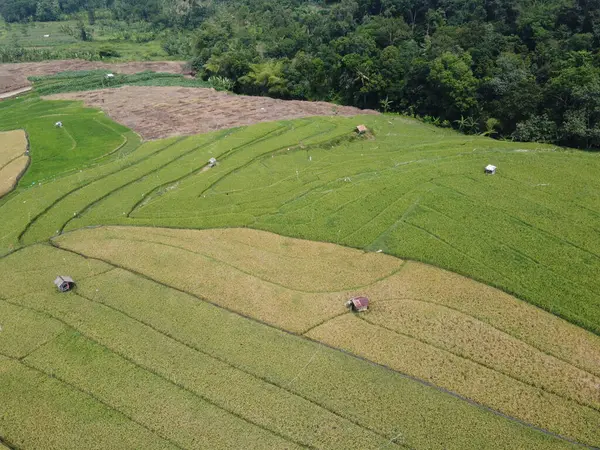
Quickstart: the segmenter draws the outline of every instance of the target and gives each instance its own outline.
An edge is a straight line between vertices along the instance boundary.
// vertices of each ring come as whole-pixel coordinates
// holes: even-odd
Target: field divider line
[[[225,151],[219,155],[221,161],[227,160],[228,158],[249,146],[268,140],[286,133],[289,131],[308,126],[308,123],[303,123],[301,126],[291,127],[290,124],[282,124],[276,128],[266,133]],[[200,193],[198,196],[199,197],[208,189],[213,185],[211,185]],[[192,175],[188,175],[180,180],[181,181],[186,178]],[[239,170],[237,167],[231,171]],[[220,178],[217,178],[215,183],[219,181]],[[228,176],[229,172],[222,176]]]
[[[269,139],[271,134],[277,136],[287,131],[286,126],[283,125],[275,129],[250,141],[233,148],[217,155],[221,160],[231,154],[232,151],[237,151],[243,148],[266,139]],[[154,194],[154,192],[167,185],[176,182],[180,182],[194,175],[200,168],[188,173],[183,176],[165,183],[160,184],[152,189],[147,193],[130,209],[126,215],[127,218],[131,218],[131,216],[142,204],[146,199]],[[238,128],[234,128],[229,130],[217,139],[211,141],[211,144],[227,137],[241,130]]]
[[[92,399],[109,410],[114,412],[148,431],[152,434],[167,442],[177,449],[185,450],[185,448],[168,438],[163,436],[157,431],[138,421],[122,411],[114,407],[105,401],[90,392],[78,387],[77,385],[71,383],[59,376],[53,373],[48,373],[32,364],[26,361],[11,357],[0,353],[0,355],[12,360],[29,369],[47,377],[58,381],[68,387],[71,391],[76,391]],[[77,330],[65,323],[65,325],[77,332]]]
[[[328,185],[339,182],[339,179],[324,182],[319,178],[317,178],[302,184],[302,188],[310,187],[298,195],[287,200],[279,204],[275,213],[270,213],[273,215],[297,214],[301,211],[307,208],[313,207],[316,203],[321,201],[330,194],[341,192],[333,190],[317,192],[316,194],[322,194],[312,201],[312,202],[298,208],[283,212],[281,210],[288,205],[301,200],[315,191],[324,188]],[[369,193],[359,196],[347,201],[340,205],[338,205],[336,209],[328,213],[329,216],[336,214],[345,207],[350,204],[368,197],[372,193]],[[312,223],[312,219],[305,223]],[[293,175],[286,178],[293,178]],[[267,189],[268,187],[260,188],[262,189]]]
[[[153,187],[147,192],[127,211],[126,218],[131,218],[131,214],[146,201],[146,199],[159,190],[171,184],[180,182],[186,178],[195,174],[204,167],[206,167],[206,163],[201,167],[196,167],[179,177],[170,179],[169,181],[162,183]],[[236,129],[231,129],[224,133],[222,131],[218,137],[210,141],[205,145],[200,146],[196,150],[211,146],[228,137],[235,134],[238,130]],[[187,154],[170,161],[175,162],[187,155]],[[217,155],[219,158],[221,154]],[[169,166],[167,165],[162,168]]]
[[[216,142],[227,136],[224,134],[219,136],[205,144],[201,144],[185,152],[164,164],[154,168],[140,176],[123,184],[120,186],[111,190],[87,205],[82,209],[77,216],[70,217],[60,228],[59,234],[63,233],[66,226],[73,220],[83,215],[97,204],[110,196],[116,192],[127,187],[156,172],[163,169],[173,163],[190,154]],[[187,139],[183,138],[176,141],[173,145]]]
[[[10,164],[23,156],[25,156],[25,152],[24,152],[20,154],[11,159],[5,164],[0,166],[0,172],[6,167]]]
[[[75,188],[60,196],[44,209],[31,219],[25,227],[20,233],[18,237],[18,242],[22,245],[22,238],[32,225],[36,222],[38,218],[45,214],[57,204],[70,195],[97,181],[99,181],[117,173],[123,170],[134,166],[144,161],[165,151],[183,140],[185,138],[181,138],[161,149],[126,165],[106,174],[87,182],[82,185]]]
[[[49,344],[57,339],[64,334],[67,330],[63,329],[58,333],[45,341],[38,345],[33,349],[31,350],[25,355],[17,358],[17,360],[22,361],[28,357],[48,344]],[[0,301],[4,300],[6,303],[6,300],[2,299],[0,299]]]
[[[197,198],[201,197],[204,193],[213,188],[234,172],[241,170],[256,162],[266,158],[270,155],[273,155],[284,150],[290,149],[298,149],[301,144],[294,144],[296,145],[283,146],[259,155],[250,159],[250,160],[243,164],[236,167],[225,173],[208,186],[197,195]],[[330,132],[337,129],[338,125],[332,124],[333,127],[305,137],[304,139],[310,139]],[[285,131],[277,134],[274,136],[279,136],[286,133],[287,131],[291,131],[308,126],[308,122],[300,127],[293,127],[287,126]],[[308,150],[312,148],[318,148],[327,143],[328,141],[325,142],[306,146],[299,150]],[[234,154],[232,153],[222,159],[228,158]]]
[[[66,127],[62,127],[62,130],[63,128],[65,134],[68,136],[72,143],[72,145],[69,151],[72,151],[76,149],[77,147],[77,142],[73,137]]]
[[[300,394],[289,388],[294,380],[298,378],[298,375],[286,385],[278,384],[239,366],[226,359],[207,351],[203,350],[195,345],[188,343],[174,336],[170,333],[159,329],[150,323],[129,314],[120,309],[102,302],[96,301],[77,293],[75,294],[89,301],[103,306],[127,317],[132,320],[149,328],[155,332],[168,338],[194,351],[204,355],[225,365],[246,374],[254,379],[265,383],[304,400],[320,409],[324,410],[341,419],[352,423],[362,429],[377,435],[384,439],[389,439],[384,434],[339,413],[305,396]],[[317,348],[316,352],[302,370],[306,369],[317,353],[321,349],[322,345]],[[302,444],[295,442],[299,445],[310,446],[309,444]],[[298,334],[294,336],[300,337]],[[163,286],[171,289],[168,286]]]
[[[378,302],[396,301],[399,300],[401,301],[406,300],[430,304],[443,307],[469,317],[476,321],[486,325],[502,334],[510,337],[550,357],[555,359],[595,377],[600,377],[600,375],[588,369],[583,368],[569,361],[555,355],[523,339],[497,327],[493,324],[468,312],[459,309],[455,307],[433,301],[406,297],[399,297],[397,298],[390,298],[383,300],[378,300]]]
[[[317,448],[305,444],[294,441],[294,440],[240,415],[221,406],[200,394],[187,388],[183,385],[170,379],[151,368],[144,366],[127,356],[103,344],[94,338],[75,327],[61,317],[52,313],[7,300],[1,300],[14,306],[18,306],[49,317],[60,322],[69,329],[73,330],[89,341],[117,356],[125,360],[136,367],[157,377],[185,392],[243,421],[288,441],[305,448],[315,449]],[[26,362],[0,353],[1,355],[18,362],[28,367],[46,375],[51,378],[55,378],[76,390],[88,395],[101,403],[111,409],[143,427],[167,441],[176,447],[183,450],[184,448],[167,438],[162,437],[159,433],[142,424],[94,395],[60,378],[53,374],[49,374]],[[74,294],[81,298],[92,303],[96,303],[80,295]],[[97,303],[101,305],[108,306],[101,303]]]
[[[389,226],[380,233],[369,243],[363,248],[367,248],[366,249],[374,247],[380,240],[384,239],[387,234],[397,229],[397,228],[401,223],[405,223],[406,219],[420,206],[420,203],[424,194],[421,194],[418,198],[407,207],[402,213],[402,215]],[[416,188],[408,192],[400,197],[395,203],[400,200],[405,198],[407,195],[417,191],[424,184],[421,184]],[[392,205],[388,205],[384,210],[388,209]],[[377,217],[383,213],[383,211],[377,215]],[[348,237],[356,233],[354,232],[349,235]],[[363,228],[366,224],[359,227]],[[369,223],[373,220],[371,220],[367,223]]]
[[[600,408],[598,407],[582,403],[578,400],[568,397],[563,394],[556,392],[552,389],[541,387],[500,370],[481,362],[479,362],[471,358],[449,350],[420,338],[414,336],[410,334],[401,332],[381,324],[375,323],[362,316],[358,315],[359,318],[372,326],[380,328],[401,336],[403,336],[439,350],[445,353],[451,354],[455,356],[507,377],[519,383],[525,384],[538,390],[552,394],[564,400],[574,403],[583,408],[587,408],[592,410],[596,413],[600,413]]]
[[[329,317],[322,320],[299,333],[301,336],[305,336],[307,334],[311,331],[333,320],[342,316],[351,313],[349,312],[351,311],[347,310]]]
[[[572,242],[571,241],[544,229],[538,226],[525,221],[522,219],[509,213],[506,209],[497,207],[490,203],[486,203],[486,206],[494,209],[504,214],[525,226],[536,230],[558,241],[576,248],[595,257],[595,258],[600,259],[600,255],[584,248],[579,245]],[[524,196],[518,195],[519,198],[525,202],[534,204],[535,205],[553,213],[557,213],[557,211],[542,203],[536,202]],[[471,197],[457,190],[451,189],[456,192],[461,194],[468,199],[473,205],[478,203]],[[503,178],[522,185],[527,185],[527,184],[503,175]],[[481,185],[480,181],[474,178],[465,176],[477,184]],[[598,215],[598,213],[581,205],[575,205],[587,210]],[[574,203],[561,199],[561,203],[567,203],[571,205]],[[450,189],[444,185],[439,186]]]
[[[516,284],[513,280],[504,274],[484,263],[469,255],[462,250],[453,245],[434,233],[420,226],[404,220],[402,222],[419,230],[429,235],[439,241],[445,244],[462,255],[466,258],[478,264],[483,266],[499,275],[506,280]],[[468,275],[464,275],[466,277],[478,281],[480,281]],[[459,272],[454,272],[462,275],[463,274]],[[482,282],[489,285],[488,282]],[[491,285],[492,287],[496,287],[495,285]]]
[[[391,202],[381,210],[373,217],[348,234],[344,235],[341,239],[345,241],[349,238],[374,221],[390,208],[392,207],[409,195],[420,190],[422,186],[428,183],[430,181],[425,181],[408,191],[402,194],[402,195]],[[413,211],[423,197],[421,196],[406,209],[400,219],[397,220],[376,237],[373,241],[364,247],[368,248],[381,238],[381,236],[385,234],[398,223],[404,220],[405,216]],[[388,188],[385,186],[374,193],[377,197],[379,193]]]
[[[600,255],[599,255],[555,234],[552,233],[511,214],[505,209],[497,207],[489,203],[485,203],[486,207],[494,209],[526,227],[536,231],[566,245],[571,246],[600,260]],[[480,203],[472,197],[457,190],[444,185],[435,183],[438,186],[444,189],[450,190],[460,195],[475,207],[480,206]],[[523,200],[541,207],[549,211],[553,212],[555,211],[542,204],[535,202],[523,197],[519,196]],[[548,266],[521,252],[520,253],[521,255],[533,261],[542,266],[551,270]],[[447,217],[454,221],[457,220],[430,207],[434,211]],[[593,293],[588,287],[580,284],[569,279],[574,284],[583,287]],[[481,183],[470,177],[465,177],[479,184]],[[568,279],[562,275],[558,275],[566,279]]]
[[[7,439],[0,435],[0,444],[4,446],[10,450],[21,450],[21,449],[11,442],[7,440]]]
[[[128,139],[125,133],[120,132],[109,126],[101,122],[95,117],[93,117],[92,120],[97,123],[97,124],[106,128],[117,134],[119,134],[123,139],[122,143],[112,150],[105,154],[91,160],[91,162],[98,161],[102,159],[110,156],[115,153],[122,148],[128,143]]]
[[[309,291],[293,288],[280,283],[263,278],[250,272],[244,270],[226,261],[218,259],[210,255],[172,244],[146,239],[137,239],[129,236],[127,239],[112,239],[115,241],[124,240],[151,244],[173,248],[202,257],[214,263],[222,264],[246,275],[272,285],[280,287],[290,291],[308,294],[333,294],[356,290],[371,286],[376,283],[383,281],[395,275],[401,271],[405,263],[404,261],[399,267],[388,274],[365,285],[355,286],[349,287],[342,290],[324,291]]]
[[[558,434],[506,414],[500,411],[479,403],[469,398],[450,390],[436,385],[428,381],[397,370],[387,365],[376,362],[352,352],[343,349],[309,337],[300,335],[257,318],[250,316],[244,314],[177,287],[166,284],[151,278],[143,273],[114,264],[100,258],[90,257],[76,251],[61,247],[52,240],[51,245],[63,250],[76,254],[87,259],[94,259],[109,264],[153,282],[165,287],[173,289],[179,292],[195,298],[200,301],[211,305],[217,308],[228,312],[289,335],[299,337],[319,345],[324,345],[332,350],[337,351],[356,359],[396,374],[400,376],[436,390],[468,403],[478,408],[489,412],[493,414],[555,438],[592,450],[600,450],[600,447],[595,447]]]

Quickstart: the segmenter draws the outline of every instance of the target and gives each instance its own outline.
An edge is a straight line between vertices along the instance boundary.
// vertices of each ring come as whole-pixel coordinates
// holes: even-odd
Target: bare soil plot
[[[7,132],[0,132],[0,197],[5,194],[11,191],[15,186],[19,176],[26,168],[30,157],[26,156],[27,146],[27,139],[24,130],[15,130]]]
[[[302,241],[247,229],[203,230],[183,230],[125,227],[104,227],[73,232],[56,239],[59,245],[145,275],[159,282],[188,292],[234,311],[348,351],[437,385],[532,424],[590,444],[600,443],[600,382],[598,363],[600,359],[600,338],[502,292],[460,276],[418,263],[405,263],[381,254],[370,254],[329,244]],[[372,298],[371,311],[355,317],[344,309],[344,300],[355,294],[366,294]]]
[[[184,73],[183,68],[183,63],[174,61],[156,62],[149,61],[145,62],[107,63],[96,61],[74,60],[58,60],[54,61],[0,64],[0,93],[11,92],[31,85],[27,78],[31,76],[37,76],[50,75],[65,71],[73,71],[102,69],[111,70],[119,73],[132,74],[148,70],[157,72],[178,73]]]
[[[313,116],[330,116],[334,115],[349,116],[361,114],[378,114],[374,111],[336,105],[324,102],[291,101],[281,100],[264,97],[240,96],[203,88],[123,86],[116,89],[107,89],[51,95],[44,98],[56,100],[82,100],[88,106],[100,108],[116,121],[125,125],[134,130],[146,139],[155,139],[178,135],[190,135],[262,122],[291,119]]]

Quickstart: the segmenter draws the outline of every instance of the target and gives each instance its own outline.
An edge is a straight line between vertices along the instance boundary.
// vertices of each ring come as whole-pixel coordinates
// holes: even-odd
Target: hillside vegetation
[[[75,0],[56,2],[49,0],[0,0],[0,14],[10,23],[3,34],[0,30],[0,61],[12,61],[74,57],[95,59],[120,57],[146,59],[161,55],[188,59],[200,78],[225,77],[237,93],[297,99],[326,100],[359,107],[419,115],[430,122],[470,133],[481,133],[527,141],[550,142],[577,147],[600,149],[600,0],[338,0],[334,1],[312,0],[236,0],[216,2],[165,0]],[[39,29],[65,30],[42,39]],[[31,26],[18,24],[33,20],[44,21]]]

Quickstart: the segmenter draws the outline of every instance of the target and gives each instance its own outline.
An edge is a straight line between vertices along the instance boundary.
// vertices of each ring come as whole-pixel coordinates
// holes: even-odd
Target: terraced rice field
[[[599,155],[531,144],[517,144],[458,134],[397,116],[326,117],[264,123],[206,134],[140,143],[131,131],[74,102],[43,102],[34,94],[0,103],[0,129],[22,128],[28,131],[33,163],[15,191],[0,199],[0,442],[11,448],[39,447],[45,442],[56,448],[137,447],[230,448],[242,445],[252,448],[569,448],[600,445],[600,232]],[[347,311],[344,301],[358,294],[371,297],[371,311],[358,315]],[[59,274],[71,275],[78,285],[73,293],[57,294],[51,281]],[[76,119],[91,127],[78,135],[67,126]],[[364,122],[373,134],[360,138],[351,131]],[[489,162],[500,167],[496,176],[485,176],[481,169]],[[56,111],[64,115],[65,131],[52,127]],[[206,165],[212,156],[219,161],[212,169]]]
[[[11,191],[17,183],[19,177],[27,167],[29,158],[26,154],[28,145],[25,133],[21,130],[13,130],[15,131],[0,132],[0,197]]]
[[[31,165],[20,182],[20,186],[29,186],[36,183],[49,181],[58,175],[73,170],[79,170],[90,165],[111,152],[123,153],[138,146],[140,141],[139,137],[124,127],[110,120],[101,111],[84,108],[76,102],[41,102],[37,96],[29,94],[16,99],[7,100],[0,102],[0,131],[22,129],[28,134],[30,149]],[[64,125],[59,128],[54,125],[60,121]]]
[[[0,420],[2,434],[17,447],[33,446],[45,431],[33,428],[47,413],[52,416],[51,425],[65,421],[97,439],[94,446],[111,445],[113,427],[124,424],[117,434],[128,447],[132,435],[140,434],[139,446],[150,433],[157,445],[196,448],[238,446],[242,435],[245,446],[260,448],[322,447],[327,448],[482,448],[494,443],[500,447],[569,448],[569,443],[541,433],[404,376],[285,331],[211,303],[212,296],[206,299],[127,269],[103,261],[45,245],[33,245],[0,260],[1,305],[3,318],[22,318],[14,325],[5,327],[5,336],[12,336],[0,349],[7,359],[0,374],[1,386],[21,386],[0,391],[10,421]],[[374,260],[374,255],[363,255],[356,263],[352,257],[362,253],[326,244],[307,243],[247,230],[184,232],[181,242],[184,247],[190,238],[204,237],[205,249],[231,248],[228,236],[259,246],[256,250],[278,261],[294,258],[302,280],[315,275],[309,260],[317,252],[334,261],[337,253],[343,270]],[[104,246],[97,238],[105,234],[115,237],[135,230],[110,228],[68,233],[55,244],[68,248],[79,233],[89,247]],[[43,287],[56,271],[71,273],[78,283],[76,292],[61,294]],[[39,415],[18,408],[23,389],[44,406]],[[51,438],[59,448],[75,447],[69,427]],[[91,426],[69,418],[73,410],[82,409]],[[381,255],[380,267],[389,269],[399,265],[393,258]],[[106,416],[105,436],[93,427]],[[139,237],[154,237],[156,230],[139,229]],[[179,231],[163,230],[171,240],[178,239]],[[28,261],[42,261],[34,270],[28,269]],[[24,414],[28,414],[28,428],[19,426]],[[52,384],[42,383],[44,374],[52,375]],[[343,304],[336,300],[333,306],[346,314]],[[61,414],[53,417],[50,411],[61,406]],[[271,239],[275,245],[261,246]]]

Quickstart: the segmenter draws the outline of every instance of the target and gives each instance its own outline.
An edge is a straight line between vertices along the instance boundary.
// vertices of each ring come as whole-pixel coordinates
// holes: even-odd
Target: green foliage
[[[208,80],[209,85],[219,91],[225,90],[230,91],[233,89],[234,85],[233,81],[227,78],[219,76],[211,76]]]
[[[279,61],[268,61],[258,64],[251,64],[249,73],[237,80],[243,91],[257,95],[267,95],[275,97],[284,97],[287,93],[286,84],[283,75],[283,62]]]
[[[471,70],[472,58],[467,52],[457,55],[449,52],[445,52],[431,63],[428,79],[432,85],[433,89],[431,102],[437,104],[441,111],[442,117],[450,119],[458,114],[466,113],[472,110],[477,103],[475,97],[478,83]]]

